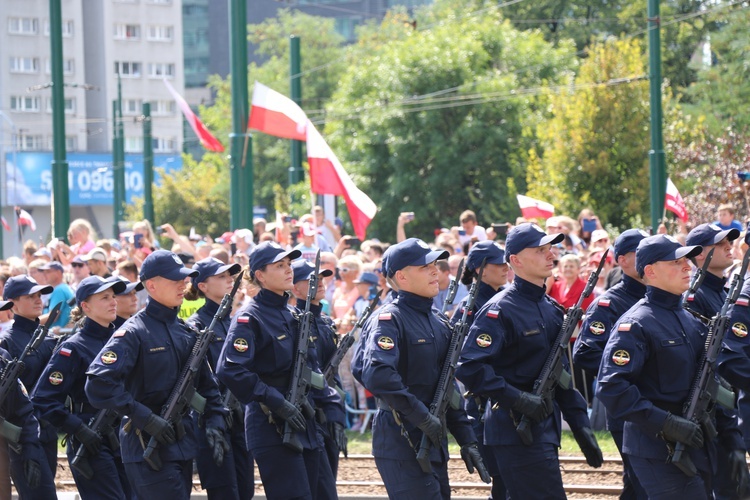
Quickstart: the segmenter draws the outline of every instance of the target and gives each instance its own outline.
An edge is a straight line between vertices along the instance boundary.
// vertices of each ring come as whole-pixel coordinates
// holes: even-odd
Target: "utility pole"
[[[68,176],[68,163],[66,157],[66,141],[64,107],[63,63],[62,44],[62,27],[61,0],[49,0],[50,16],[51,70],[52,89],[51,94],[53,133],[52,190],[52,232],[53,236],[66,241],[67,233],[70,222],[70,214]]]
[[[302,96],[301,95],[301,73],[300,38],[292,34],[290,37],[290,96],[293,101],[301,107]],[[304,171],[302,167],[302,142],[297,140],[291,140],[291,164],[289,170],[289,185],[292,186],[304,180]]]
[[[155,223],[154,208],[152,191],[153,181],[153,152],[152,133],[151,110],[150,103],[144,102],[142,106],[143,145],[144,186],[144,205],[143,207],[144,217],[154,227]]]
[[[252,228],[253,202],[253,180],[252,137],[247,131],[249,112],[247,69],[247,25],[246,0],[230,0],[229,20],[230,24],[231,80],[232,104],[232,131],[230,138],[230,229]]]
[[[122,104],[120,76],[118,72],[118,87],[117,99],[113,101],[113,238],[119,238],[120,228],[119,224],[124,218],[125,194],[126,196],[125,183],[124,133],[122,115]]]
[[[652,234],[656,234],[657,229],[661,221],[665,201],[666,187],[666,176],[665,155],[663,143],[662,122],[663,122],[661,85],[662,83],[660,41],[660,23],[659,0],[648,0],[649,54],[650,109],[651,141],[651,149],[649,153],[650,181],[650,207],[652,226]]]

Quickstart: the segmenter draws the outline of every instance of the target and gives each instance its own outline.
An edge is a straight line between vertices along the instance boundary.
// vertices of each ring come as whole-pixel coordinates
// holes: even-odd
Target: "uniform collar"
[[[281,295],[266,289],[261,289],[259,293],[255,296],[255,300],[257,300],[260,304],[273,307],[285,308],[287,304],[288,299],[289,295],[285,293]]]
[[[322,310],[322,304],[317,304],[310,303],[310,311],[314,317],[320,317]],[[303,313],[307,303],[305,299],[303,299],[297,299],[297,308]]]
[[[726,278],[717,276],[711,273],[706,272],[702,285],[713,291],[718,292],[722,292],[726,283]]]
[[[634,296],[641,298],[645,295],[646,291],[646,285],[639,281],[623,273],[622,280],[623,286],[626,292]]]
[[[681,307],[682,301],[682,296],[673,294],[658,288],[650,286],[647,286],[646,293],[646,297],[649,302],[658,305],[667,309],[677,309]]]
[[[166,323],[175,321],[178,314],[179,308],[173,308],[162,305],[152,298],[150,298],[146,307],[146,314],[156,319]]]
[[[427,314],[431,312],[433,304],[433,299],[419,296],[410,292],[402,291],[398,291],[398,297],[399,303],[403,304],[416,310]]]
[[[219,308],[219,304],[207,298],[206,297],[205,302],[205,303],[203,307],[205,312],[206,313],[212,317],[215,315]]]
[[[523,279],[517,276],[515,276],[513,283],[514,287],[518,290],[521,295],[533,300],[538,301],[542,299],[545,295],[546,291],[545,287],[541,287]]]
[[[492,287],[484,282],[479,282],[479,290],[477,296],[476,302],[477,306],[485,305],[497,292],[504,287],[501,287],[497,290]]]
[[[82,332],[89,336],[96,338],[102,339],[106,339],[110,337],[112,333],[113,329],[111,324],[107,326],[103,326],[87,317],[82,328]]]
[[[18,330],[23,331],[33,332],[40,323],[38,319],[33,321],[29,319],[19,315],[14,314],[14,319],[13,328]]]

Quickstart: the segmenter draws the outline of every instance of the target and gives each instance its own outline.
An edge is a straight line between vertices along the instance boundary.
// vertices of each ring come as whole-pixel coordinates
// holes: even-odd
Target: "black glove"
[[[526,416],[534,422],[540,422],[547,418],[551,413],[551,410],[542,397],[526,392],[521,392],[519,397],[512,406],[512,410],[516,411]]]
[[[283,404],[273,412],[291,425],[292,429],[296,431],[303,431],[306,427],[305,418],[297,407],[284,399]]]
[[[747,466],[744,450],[735,450],[729,453],[728,461],[730,469],[731,477],[732,482],[737,485],[737,491],[739,498],[746,498],[750,497],[750,473]]]
[[[94,431],[85,424],[83,422],[74,433],[75,438],[82,443],[90,456],[96,456],[100,451],[102,442],[102,438]]]
[[[28,459],[23,461],[23,465],[24,475],[28,485],[31,489],[35,489],[39,486],[41,478],[41,469],[40,465],[36,460]]]
[[[491,483],[491,477],[484,464],[476,442],[462,446],[460,450],[461,456],[466,465],[467,469],[470,474],[474,473],[475,466],[482,481],[488,484]]]
[[[427,418],[417,426],[428,438],[432,442],[434,446],[439,447],[442,445],[443,433],[443,425],[439,418],[431,414],[428,414]]]
[[[700,425],[681,417],[669,413],[662,429],[662,434],[667,441],[684,443],[686,445],[698,449],[702,448],[703,444],[703,434]]]
[[[175,443],[176,438],[174,429],[170,423],[156,414],[152,413],[148,418],[144,427],[143,430],[151,436],[155,438],[160,444],[169,445]]]
[[[587,462],[591,467],[598,468],[602,466],[603,462],[602,452],[599,446],[595,436],[591,428],[585,427],[574,431],[573,432],[574,437],[585,457]]]
[[[335,442],[339,451],[343,453],[344,457],[348,458],[348,448],[347,450],[348,440],[343,425],[337,422],[329,422],[329,433],[331,437]]]
[[[221,430],[214,427],[206,427],[206,439],[209,446],[213,452],[213,458],[217,467],[221,467],[224,459],[224,455],[230,451],[230,445],[224,438],[223,432]]]

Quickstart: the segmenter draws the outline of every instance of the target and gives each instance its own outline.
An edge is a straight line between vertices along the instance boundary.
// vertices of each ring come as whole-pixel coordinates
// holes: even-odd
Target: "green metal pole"
[[[67,230],[70,223],[69,188],[68,183],[68,163],[66,157],[66,141],[64,107],[63,57],[62,50],[62,25],[61,0],[49,0],[50,12],[51,72],[52,84],[51,95],[53,130],[52,192],[52,234],[59,239],[66,240]]]
[[[294,35],[290,35],[290,95],[292,100],[297,104],[301,106],[302,95],[301,94],[301,77],[300,73],[301,69],[300,42],[300,38]],[[289,182],[290,186],[294,185],[304,180],[304,171],[302,167],[302,142],[297,140],[291,140],[291,164],[289,170]]]
[[[252,228],[253,186],[252,138],[247,130],[249,112],[247,62],[247,49],[246,0],[231,0],[229,13],[230,29],[232,114],[232,131],[230,138],[230,229]]]
[[[112,121],[113,133],[112,142],[113,190],[113,238],[119,238],[119,217],[121,201],[120,202],[119,173],[119,158],[118,131],[117,100],[112,100]]]
[[[144,175],[143,179],[144,185],[144,218],[148,220],[153,227],[155,223],[154,209],[152,189],[153,181],[153,152],[152,135],[151,108],[150,103],[146,102],[142,104],[143,124],[143,155]]]
[[[653,231],[654,235],[661,221],[664,207],[666,190],[666,170],[662,128],[663,117],[662,112],[662,98],[661,89],[662,79],[661,68],[659,0],[648,0],[649,52],[650,85],[651,147],[649,152],[650,182],[651,217]]]

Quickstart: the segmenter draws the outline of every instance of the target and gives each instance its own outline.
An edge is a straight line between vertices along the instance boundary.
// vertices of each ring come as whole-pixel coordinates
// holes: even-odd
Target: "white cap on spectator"
[[[610,238],[606,230],[601,229],[597,229],[592,232],[590,242],[594,243],[601,240]]]

